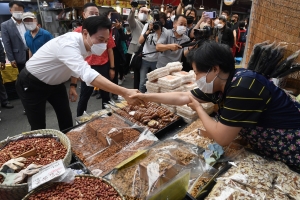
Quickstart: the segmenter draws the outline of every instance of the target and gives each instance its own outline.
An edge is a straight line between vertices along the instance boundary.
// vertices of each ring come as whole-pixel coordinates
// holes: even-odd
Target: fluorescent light
[[[48,7],[48,5],[46,1],[44,1],[42,5],[44,7]]]

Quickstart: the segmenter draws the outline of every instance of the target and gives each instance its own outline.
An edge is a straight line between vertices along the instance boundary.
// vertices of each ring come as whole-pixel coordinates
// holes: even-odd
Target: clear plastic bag
[[[167,184],[159,188],[147,197],[147,200],[163,200],[167,199],[178,200],[182,200],[185,196],[188,189],[189,180],[190,176],[190,171],[191,170],[187,169],[181,172],[175,177],[170,180]],[[169,177],[165,177],[166,180]]]
[[[194,182],[193,180],[193,184],[190,184],[189,190],[188,192],[195,198],[197,198],[199,194],[199,193],[202,189],[203,188],[210,182],[213,177],[218,171],[214,168],[208,165],[204,162],[201,162],[202,174],[198,175],[197,179]]]
[[[191,170],[190,174],[193,174],[193,179],[195,179],[197,174],[202,173],[202,167],[199,168],[201,162],[198,156],[198,147],[171,139],[156,144],[149,149],[147,153],[144,154],[117,170],[112,171],[112,173],[106,176],[121,192],[124,196],[130,199],[131,198],[145,199],[147,196],[150,197],[156,196],[156,194],[163,194],[170,189],[174,187],[174,182],[184,169]],[[188,184],[191,178],[190,175],[187,179],[185,194],[186,193]],[[180,153],[173,151],[179,149]]]
[[[212,190],[209,194],[208,197],[205,198],[205,200],[217,200],[215,199],[222,200],[240,199],[247,200],[257,200],[261,199],[259,197],[244,190],[245,189],[243,186],[232,181],[226,183],[222,181],[218,181],[216,185],[214,186]]]
[[[129,158],[135,154],[140,150],[147,148],[152,145],[159,140],[148,130],[143,127],[132,126],[134,127],[120,129],[124,135],[122,140],[116,141],[112,139],[113,143],[105,150],[98,153],[87,159],[87,166],[92,172],[96,176],[102,176],[106,174],[112,170],[118,165],[125,160]]]
[[[273,181],[276,175],[275,173],[269,171],[262,165],[257,168],[252,162],[239,162],[236,166],[232,166],[225,174],[221,176],[218,180],[228,181],[229,180],[233,180],[240,183],[250,187],[252,188],[259,189],[269,190],[272,186]]]
[[[208,149],[208,145],[213,143],[214,141],[211,139],[203,136],[201,133],[202,130],[200,129],[193,129],[195,130],[189,133],[185,132],[183,132],[178,134],[173,137],[173,138],[177,138],[184,141],[198,146],[203,148],[204,149]]]
[[[299,174],[292,171],[288,168],[284,167],[278,170],[278,174],[275,180],[275,182],[274,186],[281,191],[291,197],[295,199],[300,199],[300,176]]]

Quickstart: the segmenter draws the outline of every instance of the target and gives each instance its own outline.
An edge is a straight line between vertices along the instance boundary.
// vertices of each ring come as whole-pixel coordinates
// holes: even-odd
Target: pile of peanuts
[[[40,165],[46,165],[60,159],[64,158],[67,152],[67,149],[59,142],[54,138],[27,138],[29,139],[24,139],[11,142],[0,151],[1,164],[2,163],[4,163],[11,159],[8,155],[9,155],[9,151],[14,153],[12,154],[17,155],[19,155],[25,153],[29,149],[33,147],[37,150],[37,155],[28,157],[24,163],[26,165],[22,168],[25,168],[32,163]]]
[[[105,182],[100,179],[85,177],[75,177],[74,183],[70,184],[64,183],[58,183],[50,187],[32,195],[29,198],[29,200],[35,200],[64,199],[68,199],[73,200],[77,199],[92,200],[100,199],[107,200],[121,200],[122,198],[118,193],[112,186]]]

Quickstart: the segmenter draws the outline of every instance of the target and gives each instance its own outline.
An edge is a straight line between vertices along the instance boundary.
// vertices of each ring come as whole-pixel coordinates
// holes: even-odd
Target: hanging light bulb
[[[202,0],[202,4],[201,4],[199,9],[203,10],[204,9],[203,0]]]
[[[116,3],[116,10],[118,13],[122,13],[121,12],[120,2],[117,0]]]
[[[160,11],[163,12],[164,12],[164,5],[162,3]]]
[[[42,5],[44,7],[48,7],[48,5],[46,1],[44,1]]]

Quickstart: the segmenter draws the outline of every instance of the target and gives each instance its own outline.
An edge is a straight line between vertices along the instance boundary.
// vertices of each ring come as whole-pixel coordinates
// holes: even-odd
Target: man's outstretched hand
[[[137,97],[139,96],[137,95],[141,94],[139,90],[133,89],[127,89],[127,90],[124,96],[122,97],[124,97],[128,104],[133,105],[138,105],[138,106],[146,103],[141,99]]]

